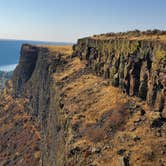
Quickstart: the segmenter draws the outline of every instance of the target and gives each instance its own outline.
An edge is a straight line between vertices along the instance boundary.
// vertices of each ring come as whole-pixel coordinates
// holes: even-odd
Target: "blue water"
[[[16,68],[17,64],[10,64],[12,65],[8,65],[0,66],[0,71],[3,71],[8,72],[12,71]]]
[[[20,51],[21,45],[26,43],[29,44],[42,45],[40,44],[55,45],[66,45],[71,44],[73,43],[57,42],[50,42],[34,41],[18,40],[0,40],[0,71],[10,71],[14,69],[18,63],[19,58],[20,54]]]

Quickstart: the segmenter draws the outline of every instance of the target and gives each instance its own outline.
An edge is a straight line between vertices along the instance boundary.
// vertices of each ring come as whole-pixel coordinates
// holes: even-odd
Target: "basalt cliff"
[[[134,34],[105,34],[81,39],[73,46],[37,46],[24,44],[21,49],[21,54],[19,63],[14,72],[13,77],[6,85],[1,94],[0,99],[0,165],[51,166],[139,166],[153,166],[162,166],[166,165],[166,43],[166,34],[146,33],[134,32]]]

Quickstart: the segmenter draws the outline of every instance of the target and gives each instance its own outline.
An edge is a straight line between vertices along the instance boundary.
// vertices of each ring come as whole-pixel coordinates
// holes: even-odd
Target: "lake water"
[[[16,65],[17,64],[18,64],[20,53],[20,51],[22,44],[31,44],[40,45],[44,44],[51,45],[68,45],[73,43],[57,42],[50,42],[34,41],[18,40],[0,40],[0,71],[10,71],[15,69]]]

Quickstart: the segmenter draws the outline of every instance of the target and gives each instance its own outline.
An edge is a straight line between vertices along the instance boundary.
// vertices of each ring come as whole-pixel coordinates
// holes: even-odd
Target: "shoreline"
[[[13,64],[9,65],[4,65],[0,66],[0,71],[8,72],[12,71],[16,68],[17,64]]]

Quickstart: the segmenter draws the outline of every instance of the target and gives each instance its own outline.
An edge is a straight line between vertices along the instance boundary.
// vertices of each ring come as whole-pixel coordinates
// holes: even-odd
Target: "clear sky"
[[[54,41],[75,42],[79,38],[95,34],[111,32],[123,31],[137,29],[142,29],[140,30],[157,28],[160,29],[166,29],[166,0],[0,0],[0,38],[6,38],[36,40]]]

